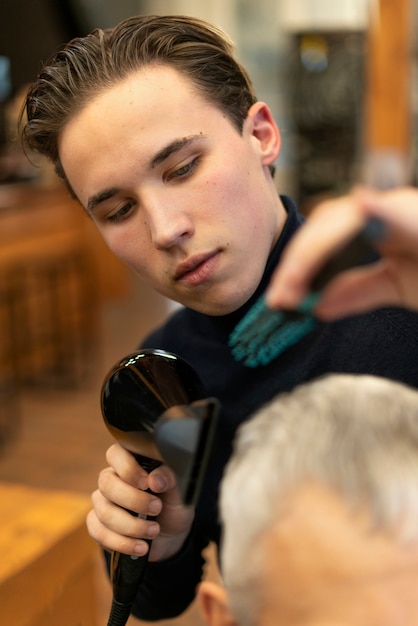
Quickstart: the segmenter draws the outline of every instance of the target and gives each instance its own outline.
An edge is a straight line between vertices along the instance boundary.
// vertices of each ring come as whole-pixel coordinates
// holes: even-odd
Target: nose
[[[183,240],[193,235],[194,227],[191,219],[187,212],[182,208],[172,204],[167,205],[160,202],[154,202],[148,206],[147,215],[151,236],[154,246],[158,249],[168,249],[178,244]]]

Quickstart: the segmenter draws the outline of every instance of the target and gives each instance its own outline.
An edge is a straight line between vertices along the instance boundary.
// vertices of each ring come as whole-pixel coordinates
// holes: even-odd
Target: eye
[[[119,223],[127,219],[132,212],[134,206],[134,202],[128,202],[122,206],[106,218],[108,222],[115,224]]]
[[[200,162],[200,157],[195,157],[190,161],[170,173],[167,177],[168,181],[179,179],[183,179],[187,178],[192,175],[197,168]]]

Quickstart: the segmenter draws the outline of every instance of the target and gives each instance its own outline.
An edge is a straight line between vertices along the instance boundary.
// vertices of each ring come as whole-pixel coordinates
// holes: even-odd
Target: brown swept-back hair
[[[58,175],[69,185],[61,164],[58,151],[58,138],[61,131],[72,117],[86,105],[96,95],[122,81],[132,73],[150,64],[168,64],[189,78],[201,95],[223,112],[240,132],[249,109],[256,99],[253,85],[245,69],[234,57],[234,44],[219,27],[193,17],[183,16],[139,16],[126,19],[112,29],[96,29],[87,36],[73,39],[45,65],[36,80],[29,89],[21,115],[21,135],[24,149],[44,155],[52,161]]]

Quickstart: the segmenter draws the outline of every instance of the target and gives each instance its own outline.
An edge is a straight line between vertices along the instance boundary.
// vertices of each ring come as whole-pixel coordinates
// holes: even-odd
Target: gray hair
[[[285,512],[286,496],[310,480],[329,487],[340,493],[350,506],[368,506],[374,526],[395,532],[400,541],[418,540],[418,392],[401,383],[367,375],[334,374],[300,386],[293,391],[279,396],[257,412],[255,416],[240,427],[236,438],[234,452],[226,469],[221,489],[221,514],[224,530],[221,552],[222,574],[229,593],[231,608],[241,626],[253,626],[257,621],[259,598],[257,583],[265,556],[257,547],[263,534]]]

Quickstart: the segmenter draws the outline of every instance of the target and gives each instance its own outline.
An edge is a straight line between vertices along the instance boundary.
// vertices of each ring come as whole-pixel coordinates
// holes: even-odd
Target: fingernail
[[[153,477],[153,478],[155,489],[160,492],[164,491],[167,487],[168,484],[166,479],[162,476],[161,475],[157,475]]]
[[[149,504],[148,509],[150,515],[157,515],[161,510],[161,502],[159,499],[155,498],[156,499],[151,500]]]
[[[157,535],[159,531],[159,527],[158,524],[150,524],[147,528],[147,535],[149,538],[153,538]]]
[[[148,549],[148,547],[146,543],[142,542],[135,544],[134,551],[135,555],[139,556],[143,556],[147,553]]]
[[[141,477],[137,482],[137,484],[138,488],[144,491],[148,489],[148,477]]]

